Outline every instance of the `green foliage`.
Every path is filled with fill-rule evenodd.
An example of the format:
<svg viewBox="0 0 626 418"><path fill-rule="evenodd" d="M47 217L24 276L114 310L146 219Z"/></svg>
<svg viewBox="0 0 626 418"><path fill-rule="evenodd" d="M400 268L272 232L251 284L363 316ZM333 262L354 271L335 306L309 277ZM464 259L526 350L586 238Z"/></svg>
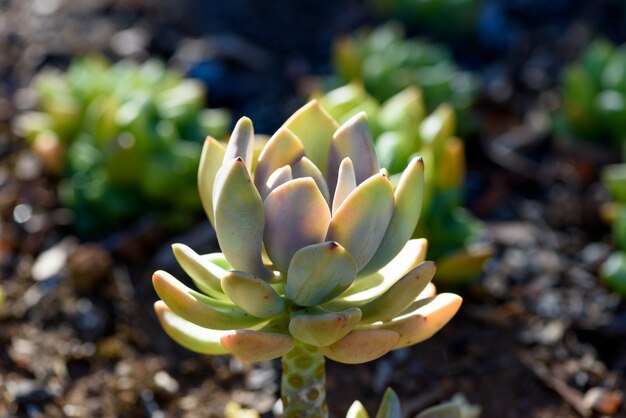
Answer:
<svg viewBox="0 0 626 418"><path fill-rule="evenodd" d="M366 92L360 84L352 83L329 92L318 99L323 107L341 123L361 111L368 112L379 161L390 173L392 182L398 181L398 176L414 156L421 156L425 163L425 184L421 218L414 235L429 237L429 253L445 270L443 275L438 273L438 281L461 282L476 277L491 252L483 247L478 249L471 246L482 230L481 224L462 207L462 185L465 175L464 143L455 135L456 127L455 112L451 106L443 103L430 114L426 114L421 91L416 87L410 86L381 104ZM463 268L458 267L462 258Z"/></svg>
<svg viewBox="0 0 626 418"><path fill-rule="evenodd" d="M334 54L335 71L342 84L358 80L365 86L366 90L380 101L385 101L411 85L419 86L422 91L426 110L431 111L444 102L450 103L454 108L464 131L471 131L473 122L470 111L478 89L478 82L473 76L460 70L454 60L450 51L443 46L412 39L406 39L401 28L392 24L387 24L370 32L364 31L354 36L340 39L335 43Z"/></svg>
<svg viewBox="0 0 626 418"><path fill-rule="evenodd" d="M422 31L447 39L455 39L470 34L475 28L478 10L481 5L479 0L376 0L376 4L382 13L400 20L407 24L418 28Z"/></svg>
<svg viewBox="0 0 626 418"><path fill-rule="evenodd" d="M152 60L140 65L125 60L112 65L102 58L88 58L73 62L65 73L49 70L42 73L35 79L33 86L38 95L40 111L23 114L17 123L18 132L28 140L50 170L60 175L59 195L63 204L75 211L75 227L81 234L92 235L134 218L143 213L153 211L160 214L166 226L178 227L188 223L190 214L202 208L196 191L195 180L203 140L208 135L222 137L230 124L229 112L218 109L204 110L205 92L198 82L184 79L181 75L166 68L162 62Z"/></svg>
<svg viewBox="0 0 626 418"><path fill-rule="evenodd" d="M610 205L610 209L607 216L612 223L614 241L618 248L606 261L602 267L601 272L603 278L609 287L626 297L626 163L606 166L603 175L603 182L605 186L611 194L614 200Z"/></svg>
<svg viewBox="0 0 626 418"><path fill-rule="evenodd" d="M563 98L563 109L557 116L554 123L556 132L566 138L593 143L604 146L616 147L623 146L626 142L626 45L616 47L608 41L603 39L596 39L581 54L578 60L567 67L564 72L561 82L561 90Z"/></svg>

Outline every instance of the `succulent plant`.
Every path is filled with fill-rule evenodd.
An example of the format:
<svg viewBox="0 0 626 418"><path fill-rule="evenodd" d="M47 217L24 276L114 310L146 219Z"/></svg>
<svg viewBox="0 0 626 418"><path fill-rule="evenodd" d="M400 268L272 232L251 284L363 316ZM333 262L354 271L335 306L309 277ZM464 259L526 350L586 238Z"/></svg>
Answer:
<svg viewBox="0 0 626 418"><path fill-rule="evenodd" d="M481 5L481 0L376 0L377 7L384 15L398 19L407 24L429 34L452 40L471 34L475 29L478 11Z"/></svg>
<svg viewBox="0 0 626 418"><path fill-rule="evenodd" d="M61 203L75 211L75 228L85 235L101 232L146 212L146 208L161 214L163 220L172 223L189 221L189 213L202 210L194 185L202 142L207 134L222 137L231 123L229 113L221 109L203 109L206 94L200 84L166 68L162 62L150 60L140 66L125 60L112 65L103 59L91 57L73 62L65 73L49 70L42 73L36 78L33 85L38 97L40 111L24 113L17 121L16 130L28 140L47 168L62 177L59 188Z"/></svg>
<svg viewBox="0 0 626 418"><path fill-rule="evenodd" d="M446 324L459 308L462 298L452 293L436 294L430 282L435 272L435 263L425 260L426 239L410 239L419 218L423 189L423 162L418 156L411 160L395 188L379 165L365 113L358 113L340 126L315 100L298 110L264 145L255 159L253 125L247 117L239 120L226 147L209 136L204 144L198 175L199 194L223 252L201 255L181 243L173 246L174 255L200 291L194 290L162 270L153 274L153 284L160 299L154 307L165 331L178 343L196 352L208 354L231 354L248 361L262 361L282 357L282 397L286 417L304 416L311 417L326 416L324 356L342 363L360 363L374 360L388 352L424 341Z"/></svg>
<svg viewBox="0 0 626 418"><path fill-rule="evenodd" d="M618 249L606 260L601 269L602 276L607 285L619 293L626 298L626 163L606 166L603 173L603 182L605 186L609 191L614 200L609 206L610 210L605 210L608 220L612 223L614 239Z"/></svg>
<svg viewBox="0 0 626 418"><path fill-rule="evenodd" d="M469 404L463 395L457 394L450 400L438 405L430 407L419 413L415 418L478 418L482 409L478 406ZM383 398L376 414L376 418L398 418L402 417L401 403L396 393L389 387L384 393ZM243 408L234 402L230 401L225 408L225 418L260 418L260 414L256 410ZM345 418L369 418L369 414L361 402L355 401L350 407Z"/></svg>
<svg viewBox="0 0 626 418"><path fill-rule="evenodd" d="M369 114L376 149L381 165L389 171L392 183L397 183L398 177L416 155L421 155L426 164L424 196L421 216L414 236L429 236L429 254L438 264L437 280L441 283L459 283L471 280L479 274L492 251L490 246L477 244L483 226L462 207L462 186L465 175L464 142L455 136L456 122L454 109L448 104L442 104L430 114L426 113L420 89L411 85L382 104L367 93L360 83L352 83L329 92L319 98L320 104L342 123L362 110Z"/></svg>
<svg viewBox="0 0 626 418"><path fill-rule="evenodd" d="M460 70L454 61L451 52L443 46L412 39L406 39L401 28L393 24L386 24L370 32L362 31L354 36L341 38L334 45L334 63L335 71L341 83L360 81L369 93L381 101L385 101L409 86L415 85L421 88L427 111L431 111L444 102L450 103L455 110L465 133L472 130L474 122L471 113L471 107L475 99L479 82L470 74Z"/></svg>
<svg viewBox="0 0 626 418"><path fill-rule="evenodd" d="M564 138L592 143L602 146L617 147L626 145L626 45L616 47L608 41L603 39L596 39L581 54L580 58L565 69L561 83L561 90L563 98L562 110L556 117L554 123L556 132Z"/></svg>

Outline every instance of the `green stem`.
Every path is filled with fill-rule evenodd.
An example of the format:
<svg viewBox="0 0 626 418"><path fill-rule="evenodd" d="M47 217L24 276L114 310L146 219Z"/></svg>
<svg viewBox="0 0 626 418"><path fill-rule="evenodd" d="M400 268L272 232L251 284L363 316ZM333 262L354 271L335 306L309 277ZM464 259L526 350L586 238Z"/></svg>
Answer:
<svg viewBox="0 0 626 418"><path fill-rule="evenodd" d="M282 371L281 394L284 409L283 418L328 418L328 409L326 403L325 380L325 362L324 357L315 347L297 342L294 348L282 358Z"/></svg>

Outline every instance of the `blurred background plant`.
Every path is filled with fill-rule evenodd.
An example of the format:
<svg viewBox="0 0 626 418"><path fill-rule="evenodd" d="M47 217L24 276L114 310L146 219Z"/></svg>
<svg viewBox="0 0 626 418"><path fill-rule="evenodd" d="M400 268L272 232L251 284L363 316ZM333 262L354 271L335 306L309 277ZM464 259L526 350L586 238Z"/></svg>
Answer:
<svg viewBox="0 0 626 418"><path fill-rule="evenodd" d="M188 226L202 207L196 195L195 178L203 140L208 135L224 137L230 124L230 113L223 109L204 109L205 92L200 84L166 68L164 63L154 59L138 65L130 61L121 61L112 65L105 58L92 57L75 60L65 72L47 70L39 74L33 82L40 109L22 114L16 121L16 132L27 140L48 171L60 177L59 196L61 203L74 211L74 228L84 237L93 236L119 226L146 213L155 214L166 228L181 229Z"/></svg>
<svg viewBox="0 0 626 418"><path fill-rule="evenodd" d="M419 28L420 32L431 34L440 38L454 40L472 34L476 28L476 20L481 4L481 0L375 0L376 6L384 16L399 19L408 26Z"/></svg>
<svg viewBox="0 0 626 418"><path fill-rule="evenodd" d="M626 298L626 163L606 166L603 173L603 182L614 201L607 204L602 208L605 219L612 224L613 239L617 248L604 263L601 270L603 278L608 286Z"/></svg>
<svg viewBox="0 0 626 418"><path fill-rule="evenodd" d="M319 98L321 104L337 121L344 122L362 110L367 113L381 166L388 170L392 182L397 183L399 176L413 157L420 156L425 160L425 187L421 218L413 237L429 237L428 252L430 257L438 263L437 283L450 285L464 283L476 278L493 251L488 245L479 243L483 229L482 224L463 207L463 188L466 172L464 143L456 134L456 111L447 103L440 104L430 115L426 109L421 90L415 86L409 86L382 103L367 93L360 83L354 82L326 93Z"/></svg>
<svg viewBox="0 0 626 418"><path fill-rule="evenodd" d="M554 127L557 134L567 141L591 144L601 148L618 148L626 144L626 45L616 47L608 40L600 38L595 40L583 50L577 60L564 69L561 84L563 107L554 120Z"/></svg>
<svg viewBox="0 0 626 418"><path fill-rule="evenodd" d="M422 40L405 38L403 29L399 25L391 23L379 27L371 31L363 30L354 35L341 38L335 42L333 59L338 85L360 80L367 92L380 101L385 101L409 86L416 85L422 90L426 110L430 112L443 102L448 102L454 108L459 120L461 133L465 134L476 128L471 112L479 87L479 81L475 76L458 68L450 51L443 45L432 44Z"/></svg>

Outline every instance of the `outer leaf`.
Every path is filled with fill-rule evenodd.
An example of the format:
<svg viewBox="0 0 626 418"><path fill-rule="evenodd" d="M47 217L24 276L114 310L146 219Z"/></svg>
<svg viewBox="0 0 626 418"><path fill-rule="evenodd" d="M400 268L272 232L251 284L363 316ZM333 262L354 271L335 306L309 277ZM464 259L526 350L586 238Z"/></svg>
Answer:
<svg viewBox="0 0 626 418"><path fill-rule="evenodd" d="M354 330L338 341L328 346L320 348L320 351L327 357L335 361L348 364L355 364L368 362L381 357L392 349L396 344L399 338L398 334L392 331L382 330Z"/></svg>
<svg viewBox="0 0 626 418"><path fill-rule="evenodd" d="M462 302L462 298L457 295L449 293L444 293L433 297L418 301L414 310L390 321L381 323L366 327L366 329L385 329L397 332L400 336L398 343L394 349L398 349L420 343L430 338L447 324L458 311Z"/></svg>
<svg viewBox="0 0 626 418"><path fill-rule="evenodd" d="M244 311L230 304L206 296L187 287L171 275L163 271L156 271L153 276L153 285L158 295L172 311L186 320L203 327L219 330L246 328L262 323L262 319L251 316Z"/></svg>
<svg viewBox="0 0 626 418"><path fill-rule="evenodd" d="M333 135L339 126L335 120L320 106L315 99L298 110L282 125L292 131L301 141L305 149L306 154L321 171L322 173L326 173L327 165L328 152Z"/></svg>
<svg viewBox="0 0 626 418"><path fill-rule="evenodd" d="M178 243L172 245L173 252L178 262L183 269L191 278L196 286L203 292L214 297L225 297L222 291L221 282L222 278L226 275L227 271L220 267L214 264L205 257L198 254L191 248L183 244Z"/></svg>
<svg viewBox="0 0 626 418"><path fill-rule="evenodd" d="M434 262L426 261L408 273L383 294L377 298L359 307L363 312L362 323L388 320L396 316L405 310L426 287L433 277L436 269Z"/></svg>
<svg viewBox="0 0 626 418"><path fill-rule="evenodd" d="M355 259L359 270L363 268L371 259L381 242L393 213L394 198L392 186L387 177L381 174L376 174L359 185L345 200L333 215L328 231L327 241L336 241L347 249Z"/></svg>
<svg viewBox="0 0 626 418"><path fill-rule="evenodd" d="M385 265L397 255L411 237L418 223L421 211L424 183L424 172L423 161L419 158L414 158L402 175L399 183L395 191L394 200L394 212L381 243L373 257L368 264L363 270L362 274L367 274L376 271Z"/></svg>
<svg viewBox="0 0 626 418"><path fill-rule="evenodd" d="M330 200L329 190L323 175L322 173L315 165L312 161L305 157L304 157L294 165L292 170L294 178L310 177L314 180L325 199L328 204Z"/></svg>
<svg viewBox="0 0 626 418"><path fill-rule="evenodd" d="M259 195L250 178L241 158L237 158L225 164L222 169L224 182L215 202L215 208L216 234L222 251L234 269L246 271L265 279L270 278L271 274L263 264L261 258L264 223L263 204Z"/></svg>
<svg viewBox="0 0 626 418"><path fill-rule="evenodd" d="M349 157L345 157L342 161L339 168L336 188L334 194L332 205L332 214L334 215L339 207L345 200L348 196L357 186L356 181L353 164Z"/></svg>
<svg viewBox="0 0 626 418"><path fill-rule="evenodd" d="M338 129L335 133L329 150L327 176L330 190L334 190L337 182L338 171L342 160L347 157L351 159L354 165L355 175L357 184L360 184L371 176L378 173L380 169L375 150L373 139L370 132L366 114L361 112L351 118Z"/></svg>
<svg viewBox="0 0 626 418"><path fill-rule="evenodd" d="M160 323L167 334L176 342L186 348L192 351L203 354L216 355L227 354L228 350L225 349L220 342L220 338L225 335L228 331L219 331L205 328L188 321L177 315L171 310L167 306L163 301L158 301L154 304L154 308Z"/></svg>
<svg viewBox="0 0 626 418"><path fill-rule="evenodd" d="M397 395L391 388L387 388L384 394L380 405L375 418L401 418L401 408L400 401Z"/></svg>
<svg viewBox="0 0 626 418"><path fill-rule="evenodd" d="M293 349L293 340L289 336L282 334L248 330L239 330L229 333L221 338L222 345L230 352L241 359L252 362L258 362L265 361L281 357Z"/></svg>
<svg viewBox="0 0 626 418"><path fill-rule="evenodd" d="M346 415L346 418L369 418L369 415L366 410L362 403L358 401L354 401L350 407Z"/></svg>
<svg viewBox="0 0 626 418"><path fill-rule="evenodd" d="M284 301L268 283L248 273L239 271L231 271L222 279L221 284L225 294L238 306L255 317L268 318L278 315L284 311L286 306Z"/></svg>
<svg viewBox="0 0 626 418"><path fill-rule="evenodd" d="M372 300L382 295L400 279L424 261L426 255L427 243L426 239L413 239L408 242L400 253L386 266L377 272L369 276L357 278L347 291L342 294L338 300L328 303L335 309L344 309L348 306L352 306L359 305Z"/></svg>
<svg viewBox="0 0 626 418"><path fill-rule="evenodd" d="M198 171L198 185L200 198L204 209L212 225L215 226L213 200L213 188L217 172L221 166L225 152L225 147L213 138L209 136L206 139L203 146Z"/></svg>
<svg viewBox="0 0 626 418"><path fill-rule="evenodd" d="M335 242L323 242L325 243L311 245L301 249L294 254L288 269L286 291L287 296L300 306L314 306L329 300L345 291L353 281L356 276L356 262L347 250Z"/></svg>
<svg viewBox="0 0 626 418"><path fill-rule="evenodd" d="M326 346L332 344L345 336L356 327L361 317L361 311L357 308L351 308L341 312L326 312L309 314L305 313L293 316L289 324L289 328L291 335L303 342L315 346Z"/></svg>
<svg viewBox="0 0 626 418"><path fill-rule="evenodd" d="M285 166L291 166L300 160L304 155L304 148L301 142L292 132L285 128L281 128L272 136L263 149L259 157L254 176L254 182L263 200L271 190L267 185L268 180L272 174L278 169Z"/></svg>
<svg viewBox="0 0 626 418"><path fill-rule="evenodd" d="M234 159L241 157L245 162L248 172L251 172L254 142L254 130L252 122L249 118L243 117L239 119L234 128L225 151L223 162L225 164Z"/></svg>
<svg viewBox="0 0 626 418"><path fill-rule="evenodd" d="M292 257L299 249L312 244L322 242L330 221L330 211L326 202L313 179L309 178L300 178L288 182L278 187L269 194L264 202L265 212L265 225L264 240L266 251L278 270L286 272Z"/></svg>

